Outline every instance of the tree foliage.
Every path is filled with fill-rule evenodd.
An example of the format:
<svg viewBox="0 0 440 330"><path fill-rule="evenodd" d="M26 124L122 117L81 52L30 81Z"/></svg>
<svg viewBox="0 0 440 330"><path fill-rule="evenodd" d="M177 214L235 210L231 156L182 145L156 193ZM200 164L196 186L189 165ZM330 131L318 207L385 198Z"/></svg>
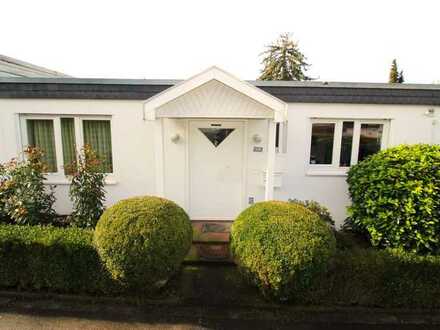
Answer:
<svg viewBox="0 0 440 330"><path fill-rule="evenodd" d="M389 75L389 83L403 83L404 81L403 70L399 71L396 59L395 58L392 62L392 63Z"/></svg>
<svg viewBox="0 0 440 330"><path fill-rule="evenodd" d="M273 80L296 81L312 80L305 73L310 65L305 61L307 60L303 53L300 51L297 43L291 39L289 34L287 33L281 35L275 42L268 46L266 51L265 51L260 55L264 56L262 63L264 67L259 78L261 80Z"/></svg>
<svg viewBox="0 0 440 330"><path fill-rule="evenodd" d="M85 227L94 228L104 210L105 192L104 187L106 174L102 172L102 162L90 146L86 145L81 151L77 161L70 165L69 171L72 176L72 180L69 192L70 197L73 202L73 211L70 220L72 224L81 227Z"/></svg>

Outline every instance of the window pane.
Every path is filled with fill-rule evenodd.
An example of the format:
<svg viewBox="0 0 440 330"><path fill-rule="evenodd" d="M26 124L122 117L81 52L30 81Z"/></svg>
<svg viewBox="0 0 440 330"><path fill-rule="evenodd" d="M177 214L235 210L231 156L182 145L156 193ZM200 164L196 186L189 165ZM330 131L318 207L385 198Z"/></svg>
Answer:
<svg viewBox="0 0 440 330"><path fill-rule="evenodd" d="M91 147L103 161L103 167L102 165L103 172L108 173L113 173L112 156L111 134L110 121L108 120L83 120L84 144L91 146Z"/></svg>
<svg viewBox="0 0 440 330"><path fill-rule="evenodd" d="M311 149L310 164L331 164L332 162L333 145L334 137L335 123L314 123L312 126Z"/></svg>
<svg viewBox="0 0 440 330"><path fill-rule="evenodd" d="M276 123L275 140L275 147L278 151L279 147L280 143L279 144L280 140L280 123Z"/></svg>
<svg viewBox="0 0 440 330"><path fill-rule="evenodd" d="M61 118L61 128L62 140L63 156L64 170L65 174L71 174L71 167L76 159L75 141L75 137L74 118Z"/></svg>
<svg viewBox="0 0 440 330"><path fill-rule="evenodd" d="M199 129L208 139L214 146L214 147L218 147L235 129L227 128L199 128Z"/></svg>
<svg viewBox="0 0 440 330"><path fill-rule="evenodd" d="M47 172L57 172L57 167L55 146L54 133L54 126L52 120L27 120L27 126L28 142L29 146L38 148L42 150L43 154L43 161L47 167Z"/></svg>
<svg viewBox="0 0 440 330"><path fill-rule="evenodd" d="M359 145L358 162L363 160L368 156L380 151L381 147L381 143L383 132L383 124L361 124L360 140Z"/></svg>
<svg viewBox="0 0 440 330"><path fill-rule="evenodd" d="M287 122L283 122L281 123L276 123L275 138L275 144L276 152L281 153L286 153L287 151L287 130L288 126Z"/></svg>
<svg viewBox="0 0 440 330"><path fill-rule="evenodd" d="M342 134L341 143L340 166L345 167L350 166L351 162L351 158L352 146L353 138L354 122L343 122Z"/></svg>

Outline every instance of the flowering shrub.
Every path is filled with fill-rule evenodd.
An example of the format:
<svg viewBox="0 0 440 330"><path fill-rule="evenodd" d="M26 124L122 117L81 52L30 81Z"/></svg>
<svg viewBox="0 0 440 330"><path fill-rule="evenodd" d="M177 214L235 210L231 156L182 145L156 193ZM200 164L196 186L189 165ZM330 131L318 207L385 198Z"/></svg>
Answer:
<svg viewBox="0 0 440 330"><path fill-rule="evenodd" d="M102 172L102 162L90 146L86 145L81 151L77 161L70 165L69 172L72 176L72 180L69 192L70 197L73 202L73 211L69 221L74 225L80 227L87 227L94 228L104 209L105 194L104 185L106 174Z"/></svg>
<svg viewBox="0 0 440 330"><path fill-rule="evenodd" d="M52 222L55 216L55 213L52 207L55 200L54 193L54 187L50 185L47 190L44 184L45 179L44 174L46 167L42 160L43 152L37 148L28 147L25 151L25 160L21 161L14 159L7 163L0 165L0 220L19 224L28 224L32 225Z"/></svg>

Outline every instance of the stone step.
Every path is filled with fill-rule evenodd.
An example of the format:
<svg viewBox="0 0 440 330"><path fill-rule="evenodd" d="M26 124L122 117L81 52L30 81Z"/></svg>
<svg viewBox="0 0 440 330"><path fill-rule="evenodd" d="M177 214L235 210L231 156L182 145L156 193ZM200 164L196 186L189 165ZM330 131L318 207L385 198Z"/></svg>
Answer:
<svg viewBox="0 0 440 330"><path fill-rule="evenodd" d="M228 243L229 241L230 229L233 221L216 222L212 221L192 221L193 231L193 242L198 243L204 242L205 243Z"/></svg>
<svg viewBox="0 0 440 330"><path fill-rule="evenodd" d="M230 229L233 221L192 221L193 231L193 243L189 252L185 260L192 262L202 261L205 262L233 262L229 248L229 243Z"/></svg>
<svg viewBox="0 0 440 330"><path fill-rule="evenodd" d="M229 248L229 244L225 243L193 243L185 261L194 262L200 261L203 262L233 262L231 254Z"/></svg>

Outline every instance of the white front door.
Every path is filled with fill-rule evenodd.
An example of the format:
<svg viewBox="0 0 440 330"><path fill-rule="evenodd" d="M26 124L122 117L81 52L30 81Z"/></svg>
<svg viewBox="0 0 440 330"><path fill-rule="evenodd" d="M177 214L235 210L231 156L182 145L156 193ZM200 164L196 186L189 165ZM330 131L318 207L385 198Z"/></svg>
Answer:
<svg viewBox="0 0 440 330"><path fill-rule="evenodd" d="M189 126L189 213L192 220L233 220L242 209L244 195L243 191L244 153L244 122L238 121L217 121L190 121Z"/></svg>

